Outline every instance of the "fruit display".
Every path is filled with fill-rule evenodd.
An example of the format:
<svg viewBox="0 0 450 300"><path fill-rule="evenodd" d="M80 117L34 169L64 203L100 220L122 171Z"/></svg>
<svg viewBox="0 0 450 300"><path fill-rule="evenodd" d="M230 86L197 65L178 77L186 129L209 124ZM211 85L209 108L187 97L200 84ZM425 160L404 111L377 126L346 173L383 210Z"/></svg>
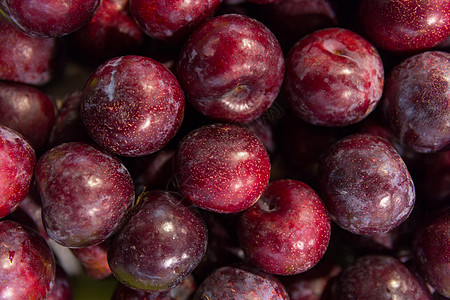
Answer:
<svg viewBox="0 0 450 300"><path fill-rule="evenodd" d="M450 0L207 0L0 0L0 300L300 300L389 299L416 300L450 299Z"/></svg>

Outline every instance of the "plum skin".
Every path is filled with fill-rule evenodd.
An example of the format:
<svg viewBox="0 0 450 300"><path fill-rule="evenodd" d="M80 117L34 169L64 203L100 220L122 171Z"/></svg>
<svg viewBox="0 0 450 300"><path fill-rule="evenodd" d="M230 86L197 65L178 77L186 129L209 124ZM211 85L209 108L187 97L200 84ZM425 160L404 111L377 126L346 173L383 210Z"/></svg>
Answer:
<svg viewBox="0 0 450 300"><path fill-rule="evenodd" d="M415 234L413 242L413 250L414 258L420 270L422 275L427 281L433 287L441 294L450 298L450 259L449 255L450 251L450 207L448 206L437 213L421 225Z"/></svg>
<svg viewBox="0 0 450 300"><path fill-rule="evenodd" d="M183 119L185 105L183 92L176 78L166 67L154 60L143 56L130 55L112 58L97 68L86 83L82 94L81 117L91 138L103 147L116 154L126 156L141 156L150 154L163 148L174 136L180 126Z"/></svg>
<svg viewBox="0 0 450 300"><path fill-rule="evenodd" d="M28 35L40 38L50 38L59 37L68 34L77 30L89 22L99 7L101 0L74 0L70 1L58 0L29 0L25 1L5 0L0 0L0 11L8 17L16 27Z"/></svg>
<svg viewBox="0 0 450 300"><path fill-rule="evenodd" d="M171 289L182 282L193 270L199 263L205 253L207 245L207 229L201 217L193 208L188 206L177 197L169 192L155 190L143 194L130 219L116 236L112 240L107 255L108 262L111 270L117 279L123 284L134 289L144 291L159 291Z"/></svg>
<svg viewBox="0 0 450 300"><path fill-rule="evenodd" d="M324 204L319 196L314 190L304 183L296 180L278 180L269 184L266 190L257 203L242 213L238 222L238 235L240 243L247 255L249 260L264 271L274 274L283 275L291 275L303 272L313 267L323 256L329 243L331 231L331 224Z"/></svg>
<svg viewBox="0 0 450 300"><path fill-rule="evenodd" d="M38 161L35 172L35 178L42 202L42 215L45 228L49 236L57 243L70 248L80 248L92 246L102 242L118 230L134 203L134 188L132 179L124 165L114 156L83 143L71 142L59 145L46 152Z"/></svg>
<svg viewBox="0 0 450 300"><path fill-rule="evenodd" d="M4 125L0 125L0 218L5 217L16 209L20 203L27 195L30 190L34 170L36 162L36 158L35 151L22 135Z"/></svg>
<svg viewBox="0 0 450 300"><path fill-rule="evenodd" d="M181 51L177 66L177 75L188 100L201 113L216 120L242 123L246 123L254 120L267 110L279 93L284 76L284 57L280 46L276 38L263 24L249 17L233 14L227 14L212 19L202 25L191 35Z"/></svg>
<svg viewBox="0 0 450 300"><path fill-rule="evenodd" d="M17 29L5 19L0 16L0 79L5 80L40 86L50 82L53 78L56 71L56 65L59 49L56 39L43 39L29 36Z"/></svg>
<svg viewBox="0 0 450 300"><path fill-rule="evenodd" d="M339 275L338 282L338 290L337 294L341 296L337 299L364 299L369 295L375 299L394 299L431 300L432 298L426 286L422 285L416 277L400 261L393 257L381 255L367 255L359 258Z"/></svg>
<svg viewBox="0 0 450 300"><path fill-rule="evenodd" d="M356 123L365 118L375 107L381 99L384 83L384 70L381 58L374 46L359 35L347 29L341 28L327 28L315 32L301 39L289 52L286 58L286 74L283 88L289 104L297 116L305 121L315 125L330 126L344 126Z"/></svg>
<svg viewBox="0 0 450 300"><path fill-rule="evenodd" d="M228 299L232 300L245 299L289 300L289 297L284 287L276 277L254 268L250 268L245 266L227 266L219 268L212 272L202 283L198 288L194 296L193 300L214 299Z"/></svg>
<svg viewBox="0 0 450 300"><path fill-rule="evenodd" d="M0 123L5 125L21 133L30 143L38 153L42 150L49 136L56 119L56 106L48 95L36 88L24 84L0 82Z"/></svg>
<svg viewBox="0 0 450 300"><path fill-rule="evenodd" d="M0 222L0 261L3 261L0 265L0 299L46 299L54 285L55 279L55 260L52 251L44 239L44 238L30 228L14 221L4 220Z"/></svg>
<svg viewBox="0 0 450 300"><path fill-rule="evenodd" d="M270 161L269 156L263 144L254 134L244 127L228 124L211 124L199 128L189 133L178 145L175 155L175 174L181 193L193 204L203 209L221 213L232 213L245 210L256 202L262 194L268 184L270 173Z"/></svg>
<svg viewBox="0 0 450 300"><path fill-rule="evenodd" d="M386 81L386 87L381 105L384 116L394 136L405 146L417 152L424 153L430 153L448 149L450 144L450 53L438 51L428 51L410 57L395 67Z"/></svg>
<svg viewBox="0 0 450 300"><path fill-rule="evenodd" d="M380 48L399 53L410 53L414 51L423 51L437 45L450 35L450 1L446 0L385 0L381 1L377 0L360 1L359 14L360 24L370 40Z"/></svg>
<svg viewBox="0 0 450 300"><path fill-rule="evenodd" d="M396 227L407 219L413 208L415 201L415 188L410 174L404 162L388 141L380 137L368 134L354 134L338 141L325 153L320 163L319 179L320 190L331 218L341 227L353 233L363 235L370 235L375 233L386 232Z"/></svg>
<svg viewBox="0 0 450 300"><path fill-rule="evenodd" d="M206 1L200 0L189 1L183 0L160 1L156 0L129 0L130 13L140 28L148 35L153 38L170 41L178 41L183 39L208 18L220 4L221 0Z"/></svg>

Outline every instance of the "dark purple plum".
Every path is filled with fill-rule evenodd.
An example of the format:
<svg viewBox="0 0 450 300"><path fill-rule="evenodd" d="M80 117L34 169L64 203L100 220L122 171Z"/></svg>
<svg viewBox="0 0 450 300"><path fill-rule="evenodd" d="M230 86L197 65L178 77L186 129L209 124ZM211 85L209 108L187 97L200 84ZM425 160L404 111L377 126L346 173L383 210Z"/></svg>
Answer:
<svg viewBox="0 0 450 300"><path fill-rule="evenodd" d="M152 59L141 56L130 55L114 58L99 66L86 83L82 96L81 117L89 133L93 140L113 153L125 156L141 156L153 153L164 147L175 134L181 124L183 118L185 105L183 92L176 78L166 67Z"/></svg>
<svg viewBox="0 0 450 300"><path fill-rule="evenodd" d="M4 300L11 299L46 299L55 282L55 263L53 254L50 248L43 238L31 229L14 221L6 220L0 222L0 289L0 299Z"/></svg>
<svg viewBox="0 0 450 300"><path fill-rule="evenodd" d="M434 47L446 39L450 34L450 0L445 0L366 0L361 2L359 14L360 24L365 31L368 37L376 46L390 51L399 52L422 51Z"/></svg>
<svg viewBox="0 0 450 300"><path fill-rule="evenodd" d="M395 67L386 81L386 86L382 102L382 107L385 118L394 136L404 145L417 152L428 153L448 149L450 144L450 53L435 51L428 51L410 57Z"/></svg>
<svg viewBox="0 0 450 300"><path fill-rule="evenodd" d="M450 298L450 207L447 207L438 212L423 224L419 228L415 235L413 247L415 261L419 268L423 276L431 286L437 290L441 294Z"/></svg>
<svg viewBox="0 0 450 300"><path fill-rule="evenodd" d="M321 193L331 217L339 226L353 233L364 235L371 235L377 233L386 232L395 228L407 219L413 208L415 201L415 187L408 170L402 159L389 142L380 137L368 134L354 134L338 141L325 153L320 166L320 181Z"/></svg>
<svg viewBox="0 0 450 300"><path fill-rule="evenodd" d="M342 300L351 299L394 299L417 300L432 300L431 295L427 288L423 286L417 277L412 273L398 260L390 256L375 255L371 256L363 256L357 260L340 274L338 281L338 299Z"/></svg>
<svg viewBox="0 0 450 300"><path fill-rule="evenodd" d="M14 81L27 84L38 85L43 85L49 82L54 76L56 69L57 54L58 50L56 39L42 39L28 36L17 29L4 18L0 15L0 80Z"/></svg>
<svg viewBox="0 0 450 300"><path fill-rule="evenodd" d="M190 300L195 292L197 287L193 276L190 275L179 284L175 287L171 289L166 291L146 292L132 289L124 285L119 283L116 288L112 297L111 300Z"/></svg>
<svg viewBox="0 0 450 300"><path fill-rule="evenodd" d="M101 0L73 0L69 1L63 0L29 0L25 1L19 0L0 0L0 10L4 15L8 17L15 26L29 35L41 38L59 37L73 32L77 30L87 23L94 15L100 4Z"/></svg>
<svg viewBox="0 0 450 300"><path fill-rule="evenodd" d="M331 229L330 221L324 204L319 196L314 190L304 183L296 180L279 180L271 182L257 203L245 211L240 216L237 230L240 243L250 261L259 268L269 273L281 275L291 275L300 273L310 269L319 262L326 250L330 239Z"/></svg>
<svg viewBox="0 0 450 300"><path fill-rule="evenodd" d="M58 265L56 265L55 281L53 287L47 297L46 300L72 300L73 298L73 293L70 279L69 277L63 268Z"/></svg>
<svg viewBox="0 0 450 300"><path fill-rule="evenodd" d="M22 134L29 142L38 153L43 149L51 130L55 122L56 114L56 106L48 95L34 87L22 84L5 82L0 82L0 123Z"/></svg>
<svg viewBox="0 0 450 300"><path fill-rule="evenodd" d="M0 218L4 217L15 210L19 205L22 200L26 197L30 189L34 170L36 162L36 158L34 150L24 137L15 131L5 126L0 125Z"/></svg>
<svg viewBox="0 0 450 300"><path fill-rule="evenodd" d="M143 194L132 216L118 234L113 238L107 254L110 267L115 277L123 284L134 289L144 291L161 291L173 288L182 282L197 266L205 253L207 244L207 229L200 215L193 209L182 202L180 198L168 192L158 191L152 191Z"/></svg>
<svg viewBox="0 0 450 300"><path fill-rule="evenodd" d="M333 126L344 126L356 123L365 118L375 107L381 98L384 84L384 70L382 61L376 49L366 40L355 32L342 28L329 28L317 31L301 39L289 52L286 59L286 75L284 87L284 91L290 105L297 116L314 125Z"/></svg>
<svg viewBox="0 0 450 300"><path fill-rule="evenodd" d="M49 136L48 143L49 147L52 148L60 144L68 142L79 142L90 143L92 142L81 118L81 112L82 92L78 90L69 94L62 99L62 105L59 111L59 113L56 119Z"/></svg>
<svg viewBox="0 0 450 300"><path fill-rule="evenodd" d="M225 266L217 269L206 278L197 290L193 300L216 299L239 300L246 299L288 300L289 297L285 289L276 277L270 275L260 271L252 270L245 268Z"/></svg>
<svg viewBox="0 0 450 300"><path fill-rule="evenodd" d="M107 253L110 243L109 239L99 244L84 248L70 249L75 256L80 261L84 268L85 273L89 276L95 279L104 279L112 274L107 259Z"/></svg>
<svg viewBox="0 0 450 300"><path fill-rule="evenodd" d="M152 38L157 39L171 41L177 41L181 40L191 33L194 29L207 20L213 13L220 4L222 0L212 0L208 1L198 0L172 0L168 1L148 0L130 0L130 12L134 19L143 31Z"/></svg>
<svg viewBox="0 0 450 300"><path fill-rule="evenodd" d="M248 129L236 125L218 124L214 124L201 127L189 133L178 146L175 156L175 175L181 192L188 200L198 207L215 212L226 213L238 212L246 209L255 203L263 193L268 183L270 174L270 162L268 154L262 142Z"/></svg>
<svg viewBox="0 0 450 300"><path fill-rule="evenodd" d="M137 52L144 40L144 34L132 19L128 12L128 0L103 0L100 4L99 9L87 25L78 30L71 35L71 41L70 45L74 48L76 55L80 55L83 59L97 65L111 58L118 56Z"/></svg>
<svg viewBox="0 0 450 300"><path fill-rule="evenodd" d="M102 242L118 230L134 203L134 189L131 177L124 165L117 158L86 144L73 142L62 144L46 152L39 160L36 166L35 177L41 198L43 222L49 236L59 244L72 248L79 248L88 247Z"/></svg>
<svg viewBox="0 0 450 300"><path fill-rule="evenodd" d="M187 99L201 113L217 120L244 123L254 120L267 110L274 101L280 90L284 74L284 58L279 43L273 34L261 23L246 16L234 14L226 14L214 18L205 23L191 35L181 51L177 67L177 74L179 78Z"/></svg>

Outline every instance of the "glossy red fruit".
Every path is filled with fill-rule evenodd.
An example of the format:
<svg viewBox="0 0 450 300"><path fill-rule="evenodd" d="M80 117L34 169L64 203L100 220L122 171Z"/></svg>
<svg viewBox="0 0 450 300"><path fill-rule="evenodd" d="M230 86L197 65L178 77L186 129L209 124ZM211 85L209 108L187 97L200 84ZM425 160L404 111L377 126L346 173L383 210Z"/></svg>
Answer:
<svg viewBox="0 0 450 300"><path fill-rule="evenodd" d="M36 88L21 84L5 82L0 82L0 123L10 128L15 130L24 136L30 143L34 149L38 152L42 151L45 144L56 119L56 106L48 95Z"/></svg>
<svg viewBox="0 0 450 300"><path fill-rule="evenodd" d="M206 278L197 290L193 299L195 300L212 299L226 299L230 300L251 299L284 300L288 300L289 297L285 289L277 278L259 270L239 267L222 267L217 269Z"/></svg>
<svg viewBox="0 0 450 300"><path fill-rule="evenodd" d="M73 298L73 293L71 284L71 280L63 268L58 265L56 265L56 269L55 282L46 300L72 300Z"/></svg>
<svg viewBox="0 0 450 300"><path fill-rule="evenodd" d="M450 0L368 0L361 1L359 15L360 22L368 37L376 46L390 51L401 52L418 51L428 49L437 45L446 39L450 34Z"/></svg>
<svg viewBox="0 0 450 300"><path fill-rule="evenodd" d="M161 291L173 288L182 282L197 266L205 253L207 244L207 229L200 215L190 207L186 205L176 196L168 192L158 191L145 192L142 196L131 217L118 234L113 238L107 254L110 267L116 278L125 285L134 289L142 291Z"/></svg>
<svg viewBox="0 0 450 300"><path fill-rule="evenodd" d="M389 142L380 137L368 134L355 134L340 140L336 143L324 154L320 167L320 181L321 193L331 217L341 227L356 234L367 235L389 231L398 226L407 219L413 208L415 201L415 190L413 181L404 162Z"/></svg>
<svg viewBox="0 0 450 300"><path fill-rule="evenodd" d="M92 139L110 151L123 156L141 156L150 154L164 147L175 134L181 124L183 118L185 105L183 92L175 76L161 64L149 58L141 56L122 56L110 60L99 66L86 83L82 96L81 117Z"/></svg>
<svg viewBox="0 0 450 300"><path fill-rule="evenodd" d="M171 0L167 1L149 0L130 0L130 12L134 19L143 31L152 38L173 41L181 40L193 31L197 27L208 19L220 4L222 0L211 0L207 1L199 0Z"/></svg>
<svg viewBox="0 0 450 300"><path fill-rule="evenodd" d="M330 28L317 31L303 38L290 50L286 59L286 76L284 90L289 103L297 116L314 125L335 126L344 126L356 123L365 118L375 107L381 98L384 82L384 70L382 61L376 49L362 37L354 32L343 28Z"/></svg>
<svg viewBox="0 0 450 300"><path fill-rule="evenodd" d="M93 64L98 65L111 58L118 56L137 52L137 51L142 44L144 39L144 34L128 13L128 0L102 0L98 10L89 23L73 33L70 38L71 44L74 49L75 55L80 56L85 60Z"/></svg>
<svg viewBox="0 0 450 300"><path fill-rule="evenodd" d="M53 77L56 70L57 55L58 49L56 40L51 38L47 39L42 39L28 36L17 29L4 18L0 15L0 79L34 85L43 85L49 82Z"/></svg>
<svg viewBox="0 0 450 300"><path fill-rule="evenodd" d="M215 212L226 213L238 212L246 209L255 203L263 193L268 183L270 174L270 162L268 154L262 142L251 132L247 129L236 125L212 124L197 129L189 133L178 146L175 157L176 178L181 192L188 200L198 207Z"/></svg>
<svg viewBox="0 0 450 300"><path fill-rule="evenodd" d="M74 248L88 247L102 242L118 230L122 224L126 215L130 210L134 202L134 189L132 179L124 165L116 158L111 155L96 149L86 144L73 142L59 145L45 153L39 160L36 166L35 179L41 196L43 221L48 235L55 241L64 246Z"/></svg>
<svg viewBox="0 0 450 300"><path fill-rule="evenodd" d="M432 216L432 217L419 227L415 235L413 247L415 261L419 267L421 273L428 283L441 294L450 298L450 207L447 207Z"/></svg>
<svg viewBox="0 0 450 300"><path fill-rule="evenodd" d="M255 205L244 211L240 217L237 230L240 243L246 253L249 260L258 267L267 272L280 275L291 275L300 273L310 269L319 262L326 250L330 239L331 229L330 221L323 202L315 191L303 182L292 180L280 180L270 183L265 192Z"/></svg>
<svg viewBox="0 0 450 300"><path fill-rule="evenodd" d="M14 221L5 220L7 221L0 221L0 262L0 299L46 299L55 282L55 263L53 254L50 248L43 238L31 229Z"/></svg>
<svg viewBox="0 0 450 300"><path fill-rule="evenodd" d="M418 279L398 260L389 256L373 255L371 256L364 256L358 259L350 266L341 273L338 280L338 299L346 300L355 299L363 299L370 295L370 299L398 299L421 300L431 300L432 298L426 287L422 285Z"/></svg>
<svg viewBox="0 0 450 300"><path fill-rule="evenodd" d="M0 219L6 216L17 208L22 200L26 197L29 191L32 180L36 159L35 153L30 144L26 141L24 137L15 131L5 126L0 125Z"/></svg>
<svg viewBox="0 0 450 300"><path fill-rule="evenodd" d="M386 120L394 136L404 145L417 152L426 153L444 150L450 147L450 53L438 51L428 51L410 57L395 67L386 82L386 87L382 102L382 109Z"/></svg>
<svg viewBox="0 0 450 300"><path fill-rule="evenodd" d="M279 44L274 35L261 23L246 16L234 14L227 14L212 19L204 24L191 35L181 51L177 67L177 74L187 98L195 108L203 114L218 120L246 123L254 120L267 110L274 101L280 90L284 74L284 58Z"/></svg>
<svg viewBox="0 0 450 300"><path fill-rule="evenodd" d="M89 22L94 15L100 3L100 0L74 0L70 1L60 0L29 0L25 1L19 0L0 0L0 10L12 21L15 26L30 36L35 36L40 38L59 37L74 32Z"/></svg>
<svg viewBox="0 0 450 300"><path fill-rule="evenodd" d="M119 283L116 288L112 297L111 300L190 300L197 287L195 283L194 276L190 275L178 285L170 290L164 291L146 292L132 289L124 285Z"/></svg>

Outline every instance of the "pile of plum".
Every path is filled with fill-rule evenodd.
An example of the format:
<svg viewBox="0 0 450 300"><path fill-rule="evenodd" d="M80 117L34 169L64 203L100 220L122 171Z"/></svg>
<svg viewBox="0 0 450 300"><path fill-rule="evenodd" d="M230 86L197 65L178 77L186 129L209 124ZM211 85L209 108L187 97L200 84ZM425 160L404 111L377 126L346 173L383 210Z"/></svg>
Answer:
<svg viewBox="0 0 450 300"><path fill-rule="evenodd" d="M0 299L81 299L71 285L80 272L99 282L110 279L116 284L107 294L113 299L208 300L249 299L333 300L354 299L450 299L450 0L72 0L0 0Z"/></svg>

